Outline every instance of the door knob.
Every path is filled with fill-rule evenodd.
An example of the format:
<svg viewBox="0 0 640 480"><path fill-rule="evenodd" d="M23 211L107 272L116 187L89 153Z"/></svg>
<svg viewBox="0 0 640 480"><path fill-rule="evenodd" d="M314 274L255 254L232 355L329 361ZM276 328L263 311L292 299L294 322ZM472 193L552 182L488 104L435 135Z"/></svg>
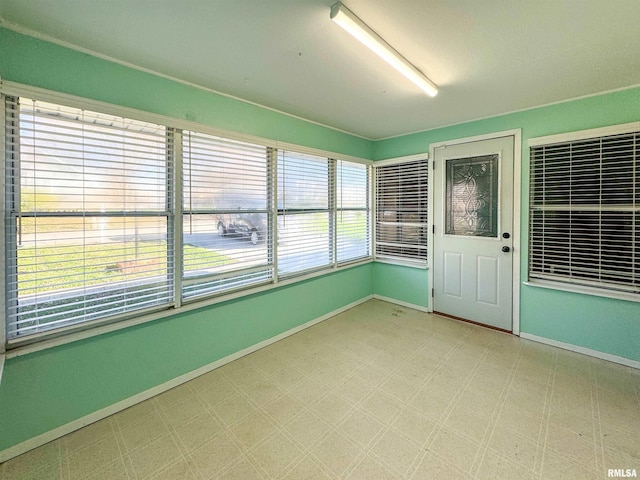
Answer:
<svg viewBox="0 0 640 480"><path fill-rule="evenodd" d="M503 246L502 248L502 252L506 253L510 252L510 247L508 246Z"/></svg>

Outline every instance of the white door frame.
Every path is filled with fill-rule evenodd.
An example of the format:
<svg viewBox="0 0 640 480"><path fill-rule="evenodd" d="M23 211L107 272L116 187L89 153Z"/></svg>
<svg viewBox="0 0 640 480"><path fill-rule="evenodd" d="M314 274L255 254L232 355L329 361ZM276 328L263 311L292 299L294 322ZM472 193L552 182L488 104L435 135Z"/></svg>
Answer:
<svg viewBox="0 0 640 480"><path fill-rule="evenodd" d="M512 279L513 283L512 296L512 332L515 336L520 334L520 285L521 245L520 241L521 215L521 172L522 148L521 129L509 130L430 144L429 151L429 158L432 163L432 168L435 160L435 152L437 148L510 136L514 138L513 173L513 246ZM434 246L433 219L434 212L433 208L434 202L434 174L429 174L429 210L428 214L429 244L429 253L428 257L429 267L428 281L432 292L434 283ZM430 294L428 311L433 313L433 294Z"/></svg>

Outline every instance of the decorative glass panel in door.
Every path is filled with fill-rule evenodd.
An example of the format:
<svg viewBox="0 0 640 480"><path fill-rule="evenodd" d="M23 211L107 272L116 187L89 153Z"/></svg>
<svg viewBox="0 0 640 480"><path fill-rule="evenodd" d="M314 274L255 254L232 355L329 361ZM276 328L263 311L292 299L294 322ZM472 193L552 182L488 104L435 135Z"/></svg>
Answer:
<svg viewBox="0 0 640 480"><path fill-rule="evenodd" d="M499 158L498 154L488 155L468 158L450 159L446 160L446 191L445 232L449 235L457 235L491 237L498 237L498 164Z"/></svg>

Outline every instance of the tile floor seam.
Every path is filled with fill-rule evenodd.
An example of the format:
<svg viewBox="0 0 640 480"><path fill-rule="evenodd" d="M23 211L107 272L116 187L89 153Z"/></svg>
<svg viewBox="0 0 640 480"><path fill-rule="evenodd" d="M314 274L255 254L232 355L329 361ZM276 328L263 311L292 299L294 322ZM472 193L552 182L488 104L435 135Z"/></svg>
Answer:
<svg viewBox="0 0 640 480"><path fill-rule="evenodd" d="M589 376L589 399L591 418L593 429L592 438L590 442L595 448L593 452L595 463L595 468L585 467L588 470L594 473L601 473L601 464L604 465L604 446L601 447L601 454L602 458L599 458L597 451L601 443L599 440L600 423L599 408L597 393L597 384L594 389L594 386L597 382L597 377L593 368L593 364L590 364L588 368ZM578 433L560 424L559 428L569 431L572 435ZM573 459L569 459L560 452L559 455L565 458L569 461L573 461ZM554 356L558 358L558 352L554 352ZM554 388L555 386L555 377L554 379ZM581 437L583 435L577 434Z"/></svg>
<svg viewBox="0 0 640 480"><path fill-rule="evenodd" d="M217 411L215 407L220 405L225 402L218 402L215 406L208 403L209 402L202 401L201 402L203 405L204 410L215 419L218 424L222 427L223 431L225 431L241 422L245 417L238 420L232 424L227 424L224 420L220 413ZM226 400L228 400L234 397L230 397ZM243 396L240 393L239 396Z"/></svg>
<svg viewBox="0 0 640 480"><path fill-rule="evenodd" d="M443 428L450 428L446 426L448 420L463 394L480 368L483 359L487 357L489 352L485 348L482 357L478 359L470 375L469 374L458 389L454 397L445 411L442 420L442 427L438 431L438 435ZM482 451L483 442L486 435L486 430L480 442L471 439L474 443L478 443L479 447L468 473L472 477L475 471L478 454ZM471 335L472 329L469 329L465 335L447 357L448 359L462 342L463 344L465 338ZM437 433L431 440L431 446L437 435ZM497 417L492 419L494 423ZM484 452L481 458L484 456Z"/></svg>
<svg viewBox="0 0 640 480"><path fill-rule="evenodd" d="M412 406L412 401L418 396L420 392L428 383L435 376L438 369L434 369L431 373L422 383L422 385L418 387L415 393L408 398L406 402L405 402L408 407ZM441 364L444 364L448 358L450 358L453 354L453 352L457 347L464 339L460 339L458 343L452 348L442 360ZM426 346L418 350L424 350L428 344ZM417 355L417 351L414 355ZM395 373L395 369L394 371L391 373Z"/></svg>
<svg viewBox="0 0 640 480"><path fill-rule="evenodd" d="M268 404L283 397L283 396L290 395L290 391L284 390L269 400L261 403L259 403L246 392L240 392L240 395L249 401L254 407L254 408L258 409L262 408L266 404Z"/></svg>
<svg viewBox="0 0 640 480"><path fill-rule="evenodd" d="M145 480L155 478L179 464L180 462L184 461L188 463L186 459L182 458L176 460L176 461L169 464L154 472L149 476L144 477Z"/></svg>
<svg viewBox="0 0 640 480"><path fill-rule="evenodd" d="M473 477L469 472L465 472L461 467L452 462L446 457L436 452L430 451L424 456L426 458L427 455L431 455L434 456L442 462L449 466L450 470L457 471L461 473L465 476L465 479L472 479ZM417 480L428 480L421 478L414 478L418 471L416 467L406 478ZM418 464L418 469L424 459Z"/></svg>
<svg viewBox="0 0 640 480"><path fill-rule="evenodd" d="M347 480L349 480L353 473L367 458L371 458L382 466L392 477L385 478L385 480L402 480L409 477L402 476L398 476L392 469L387 468L386 464L377 460L376 461L376 457L372 457L366 453L361 459L346 470L340 478Z"/></svg>
<svg viewBox="0 0 640 480"><path fill-rule="evenodd" d="M333 433L339 433L336 426L329 424L330 428L326 432L322 434L314 441L307 447L303 447L284 427L277 427L281 432L291 440L294 444L300 448L304 455L307 455L315 448L325 440Z"/></svg>
<svg viewBox="0 0 640 480"><path fill-rule="evenodd" d="M62 447L61 442L56 442L57 446L58 454L58 468L59 474L61 479L64 479L64 457L62 451ZM2 472L0 468L0 473L3 473ZM4 478L1 475L0 478Z"/></svg>
<svg viewBox="0 0 640 480"><path fill-rule="evenodd" d="M60 464L60 476L61 480L66 480L70 478L70 474L68 460L68 453L67 438L66 436L59 439L58 438L62 456ZM3 473L3 469L4 463L0 465L0 478L5 478Z"/></svg>
<svg viewBox="0 0 640 480"><path fill-rule="evenodd" d="M128 479L131 480L136 480L137 476L136 478L135 472L131 463L127 458L123 458L123 462L125 473L126 474Z"/></svg>
<svg viewBox="0 0 640 480"><path fill-rule="evenodd" d="M380 439L384 434L387 428L391 427L381 423L382 427L369 441L369 442L360 448L368 455L371 449ZM371 417L377 422L378 420L372 416L369 412L364 409L358 407L356 410L361 412L366 415ZM335 429L342 428L343 424L347 421L349 417L346 417Z"/></svg>
<svg viewBox="0 0 640 480"><path fill-rule="evenodd" d="M126 461L126 454L124 450L125 447L124 440L121 433L121 428L119 424L110 417L104 420L109 420L109 425L112 432L116 441L119 453L119 458L123 465L127 476L130 479L136 479L135 471L130 471L130 467ZM71 466L69 463L69 479L71 476Z"/></svg>
<svg viewBox="0 0 640 480"><path fill-rule="evenodd" d="M254 382L248 385L241 385L237 383L231 379L227 378L228 381L234 386L238 393L239 394L248 397L247 392L247 390L256 385L257 383L258 382ZM265 377L260 380L270 380L270 378L269 377Z"/></svg>
<svg viewBox="0 0 640 480"><path fill-rule="evenodd" d="M436 423L436 427L425 442L421 447L422 453L416 456L408 471L408 476L409 478L413 476L421 464L429 453L434 454L431 450L433 443L445 426L448 419L460 398L463 392L473 376L470 375L466 384L463 384L458 390L452 401L450 401L444 413L444 417L439 418ZM445 360L450 357L455 349L452 349L445 358ZM479 362L474 370L476 373L479 366Z"/></svg>
<svg viewBox="0 0 640 480"><path fill-rule="evenodd" d="M257 410L280 429L285 427L295 421L295 418L292 418L283 423L279 421L266 410L265 410L263 406L257 408ZM308 407L303 405L302 410L298 413L310 412Z"/></svg>
<svg viewBox="0 0 640 480"><path fill-rule="evenodd" d="M368 445L368 449L369 450L365 451L366 456L370 456L375 459L384 466L388 467L392 472L396 471L389 465L373 451L373 449L377 443L381 440L388 431L391 430L391 426L385 426L375 437L374 441L370 442Z"/></svg>
<svg viewBox="0 0 640 480"><path fill-rule="evenodd" d="M324 472L331 480L338 480L343 478L342 474L341 476L336 474L327 467L324 463L320 461L312 455L308 455L309 462L310 461L311 461L320 468L320 470Z"/></svg>
<svg viewBox="0 0 640 480"><path fill-rule="evenodd" d="M536 462L534 472L541 480L543 473L544 463L547 447L547 439L551 417L550 413L551 411L558 366L557 352L553 352L554 360L552 364L553 366L550 373L551 379L550 385L545 400L545 405L543 409L543 419L542 428L539 434L539 440L538 442L542 447L540 455L536 454Z"/></svg>
<svg viewBox="0 0 640 480"><path fill-rule="evenodd" d="M231 471L242 463L243 459L242 456L234 461L212 474L206 475L200 475L197 477L201 480L216 480L220 478L224 475L231 473ZM172 478L172 480L179 480L176 478Z"/></svg>
<svg viewBox="0 0 640 480"><path fill-rule="evenodd" d="M485 431L481 440L479 449L475 456L471 469L471 477L477 477L477 472L484 461L489 448L489 443L494 434L498 419L503 407L509 391L513 383L524 353L524 349L520 346L516 361L512 364L506 381L498 397L498 399L490 417L489 427Z"/></svg>
<svg viewBox="0 0 640 480"><path fill-rule="evenodd" d="M385 371L376 365L373 361L369 359L369 360L365 362L353 373L357 374L359 372L363 371L366 367L371 366L376 369L384 372L384 376L379 380L377 385L374 387L374 391L378 389L382 385L392 376L395 371L400 368L399 366L389 371Z"/></svg>
<svg viewBox="0 0 640 480"><path fill-rule="evenodd" d="M270 480L273 478L269 474L258 461L258 460L253 457L250 453L246 453L245 456L247 460L254 468L260 475L263 480ZM211 477L204 480L214 480L225 471L218 472L214 477ZM236 464L232 465L234 466L230 466L229 470L231 470Z"/></svg>
<svg viewBox="0 0 640 480"><path fill-rule="evenodd" d="M599 456L596 458L602 462L602 463L598 465L603 473L607 467L606 462L605 446L603 439L604 438L602 425L602 421L600 413L600 404L598 391L599 384L597 376L591 367L590 372L593 372L593 378L596 387L594 392L595 400L595 408L593 412L594 418L594 434L596 441L596 445L599 446Z"/></svg>
<svg viewBox="0 0 640 480"><path fill-rule="evenodd" d="M225 426L218 423L221 430L215 434L211 437L203 440L198 444L190 448L186 445L177 430L185 424L182 424L174 428L174 427L169 426L171 434L174 438L185 460L188 460L191 453L201 447L209 441L214 438L221 434L226 432ZM213 419L217 422L215 418Z"/></svg>
<svg viewBox="0 0 640 480"><path fill-rule="evenodd" d="M345 474L349 469L353 465L358 463L362 459L359 457L364 457L366 454L357 444L346 437L336 430L332 433L335 433L356 448L359 452L355 460L352 460L341 472L337 473L334 472L329 465L327 465L311 451L307 454L312 458L318 463L332 473L335 477L340 478L344 478ZM327 436L325 439L329 437Z"/></svg>
<svg viewBox="0 0 640 480"><path fill-rule="evenodd" d="M432 451L432 447L433 443L443 429L446 428L446 422L436 421L436 428L432 431L427 439L421 446L421 453L417 455L409 469L409 473L408 476L409 478L414 475L417 469L424 460L425 457L429 454L437 454ZM451 462L447 460L447 463L453 463Z"/></svg>
<svg viewBox="0 0 640 480"><path fill-rule="evenodd" d="M591 408L593 427L593 440L596 446L597 451L595 459L596 461L596 469L604 472L605 464L604 442L602 440L602 429L600 415L600 407L598 391L598 383L597 376L593 364L589 366Z"/></svg>
<svg viewBox="0 0 640 480"><path fill-rule="evenodd" d="M174 434L171 431L168 436L175 446L179 452L179 456L174 463L176 464L180 461L188 461L187 457L184 455L180 447L180 443ZM133 477L139 480L144 480L155 477L160 473L165 470L165 466L158 468L158 467L147 475L138 476L136 472L134 466L134 473L136 473ZM160 437L148 443L150 444L159 440L164 437ZM168 469L168 466L174 464L172 463L166 466ZM131 462L131 458L129 454L129 459Z"/></svg>
<svg viewBox="0 0 640 480"><path fill-rule="evenodd" d="M271 438L275 436L279 433L284 434L281 429L279 429L277 425L271 424L277 429L265 437L251 446L247 447L240 441L231 429L232 427L224 428L222 434L226 434L231 440L235 446L235 447L239 449L243 456L251 457L249 456L264 444L267 444Z"/></svg>
<svg viewBox="0 0 640 480"><path fill-rule="evenodd" d="M155 397L152 400L162 422L168 431L173 441L178 448L182 460L186 462L190 468L188 454L186 447L176 432L176 428L166 420L165 413ZM203 408L207 407L195 394L191 395L198 400ZM188 386L189 392L194 390ZM183 386L181 385L174 388L180 388ZM122 437L122 433L120 430L120 434ZM156 476L159 472L155 472ZM135 476L131 478L138 478ZM117 427L121 430L120 426ZM150 443L156 440L152 440ZM133 449L132 452L137 449Z"/></svg>
<svg viewBox="0 0 640 480"><path fill-rule="evenodd" d="M281 474L278 478L285 478L290 475L291 472L305 461L309 461L318 467L322 469L322 466L317 463L313 458L306 454L305 454L299 458L287 467Z"/></svg>
<svg viewBox="0 0 640 480"><path fill-rule="evenodd" d="M268 472L252 454L248 453L244 455L246 459L261 476L265 480L274 480L283 477L286 472L290 471L290 466L298 460L300 462L304 459L304 455L301 456L291 461L289 465L285 467L283 471L278 474L278 476L274 477ZM236 466L241 463L242 459L237 459L239 460L230 465L216 474L215 477L211 477L211 480L217 479L221 475L226 472L232 470Z"/></svg>
<svg viewBox="0 0 640 480"><path fill-rule="evenodd" d="M132 453L134 453L144 447L146 445L138 445L129 449L128 449L121 430L121 427L118 426L117 441L122 457L128 456ZM148 442L146 443L150 443L161 437L165 434L171 432L171 427L164 422L164 419L160 418L168 431L163 434L161 434L151 438L151 439L147 438Z"/></svg>

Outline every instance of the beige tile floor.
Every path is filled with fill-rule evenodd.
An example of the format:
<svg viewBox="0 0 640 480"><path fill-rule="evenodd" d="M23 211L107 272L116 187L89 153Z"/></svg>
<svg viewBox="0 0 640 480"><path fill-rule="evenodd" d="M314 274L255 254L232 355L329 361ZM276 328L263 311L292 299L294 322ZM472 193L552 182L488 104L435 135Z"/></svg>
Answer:
<svg viewBox="0 0 640 480"><path fill-rule="evenodd" d="M408 309L377 300L373 300L167 392L0 465L1 479L291 479L605 479L609 468L635 468L640 475L640 371L528 341L513 336Z"/></svg>

